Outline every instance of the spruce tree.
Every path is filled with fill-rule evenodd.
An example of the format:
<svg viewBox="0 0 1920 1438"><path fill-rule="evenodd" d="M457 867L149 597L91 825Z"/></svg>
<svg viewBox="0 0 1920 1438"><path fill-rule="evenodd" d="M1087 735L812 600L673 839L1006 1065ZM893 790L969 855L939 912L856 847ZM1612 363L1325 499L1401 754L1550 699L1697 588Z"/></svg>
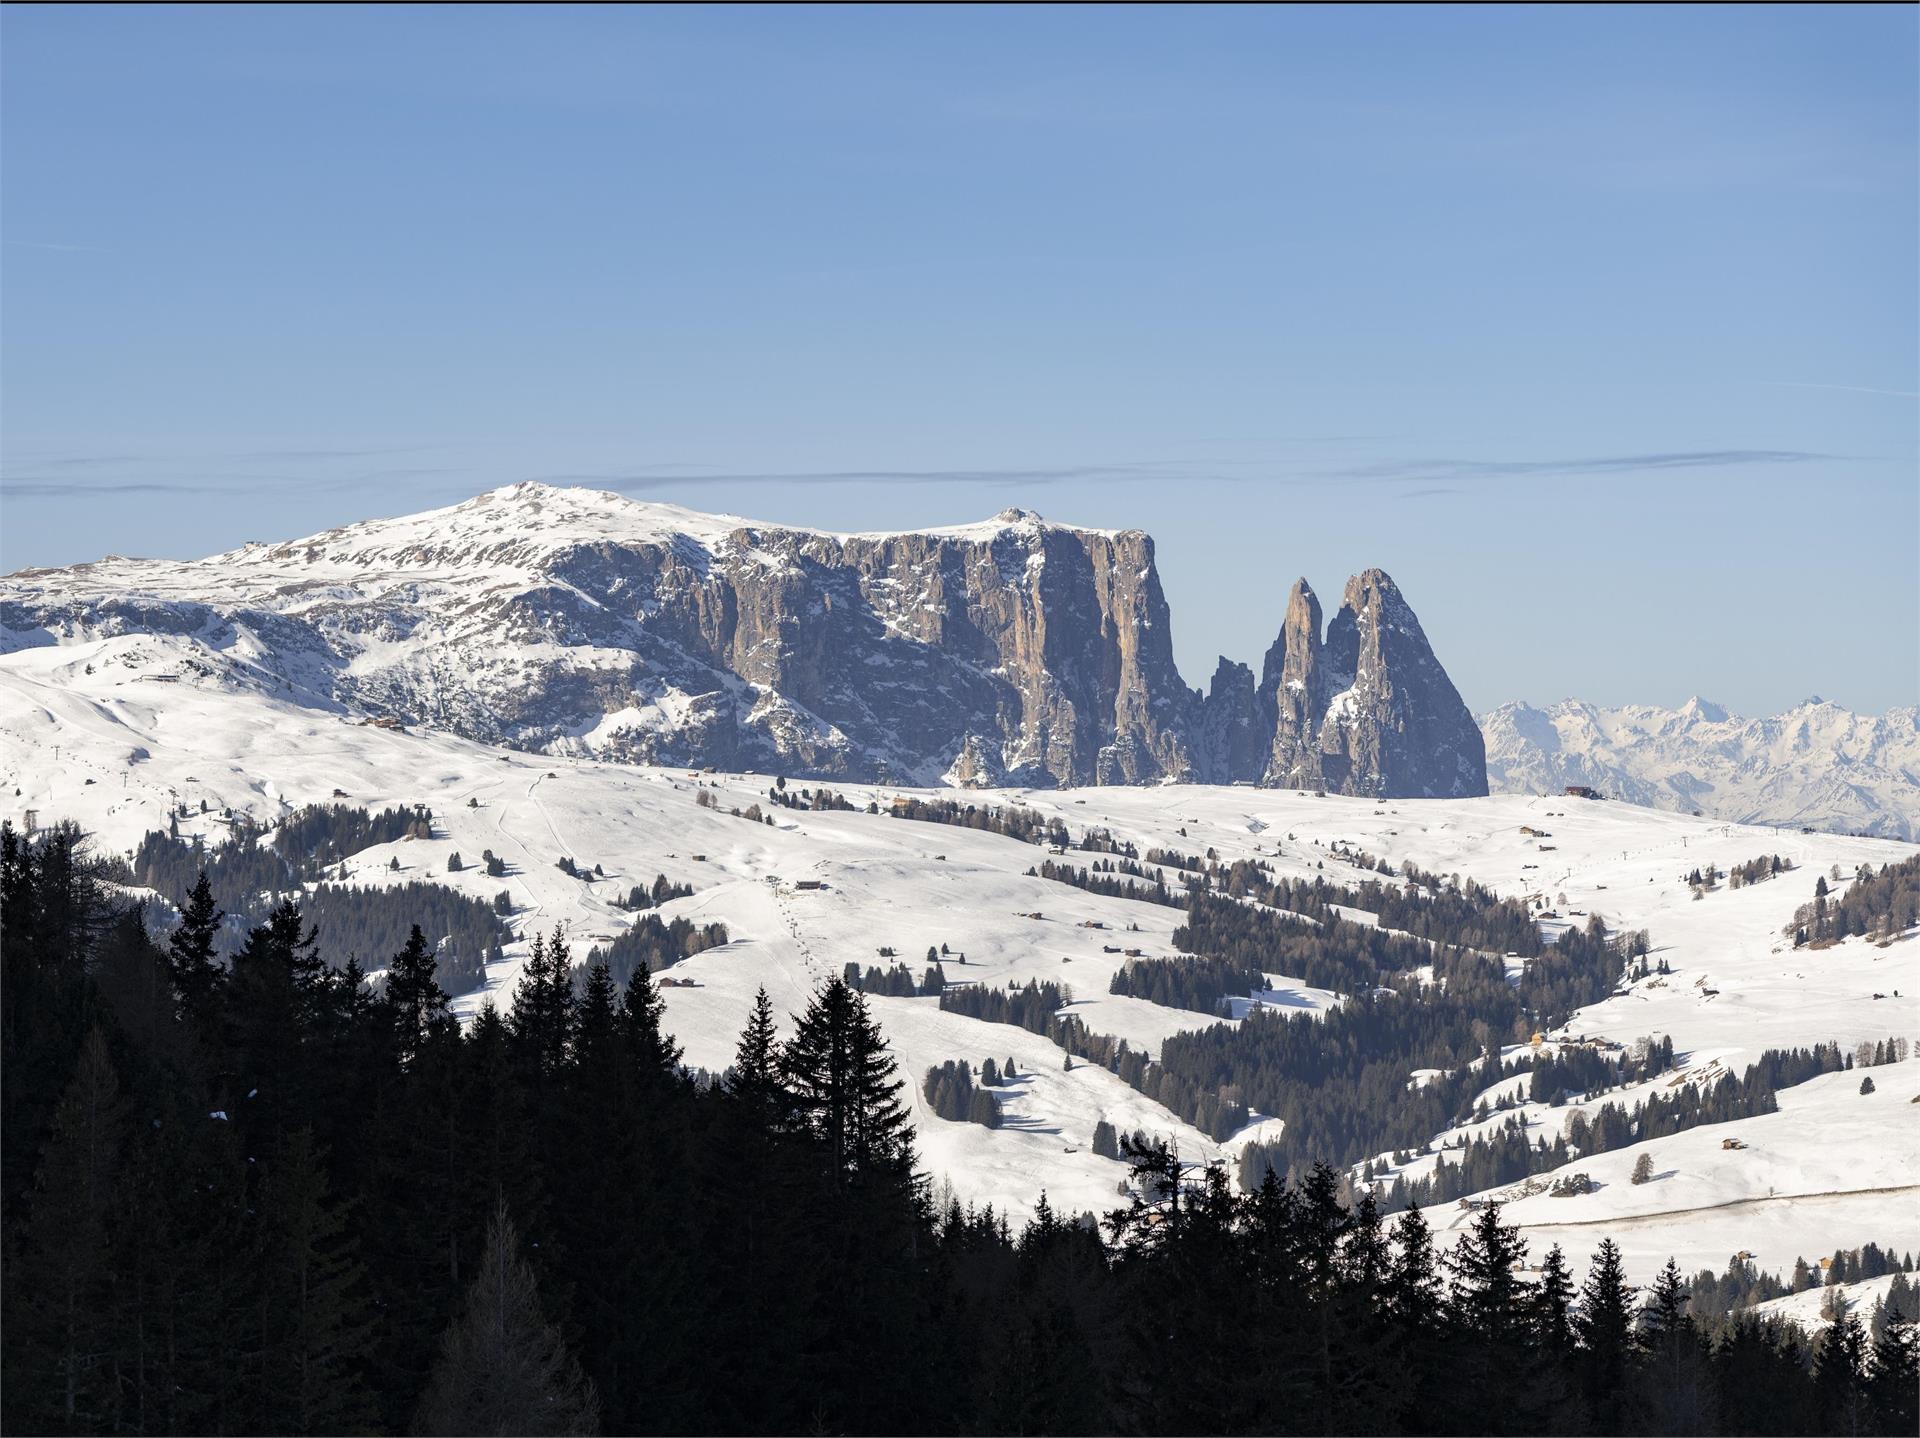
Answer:
<svg viewBox="0 0 1920 1438"><path fill-rule="evenodd" d="M1714 1431L1716 1416L1708 1354L1688 1309L1692 1291L1671 1257L1652 1284L1649 1303L1642 1316L1641 1403L1652 1426L1664 1433L1690 1434Z"/></svg>
<svg viewBox="0 0 1920 1438"><path fill-rule="evenodd" d="M629 1065L644 1087L652 1087L670 1080L679 1072L682 1050L664 1028L665 1005L645 965L638 965L629 979L620 1014L620 1023Z"/></svg>
<svg viewBox="0 0 1920 1438"><path fill-rule="evenodd" d="M1571 1274L1560 1245L1556 1243L1549 1250L1542 1262L1541 1275L1529 1298L1534 1341L1542 1351L1558 1360L1563 1358L1572 1350L1573 1334L1570 1318L1574 1289Z"/></svg>
<svg viewBox="0 0 1920 1438"><path fill-rule="evenodd" d="M1910 1434L1916 1431L1916 1395L1920 1393L1920 1352L1916 1349L1914 1326L1899 1306L1889 1303L1882 1329L1872 1348L1867 1384L1872 1410L1878 1415L1879 1431L1885 1434Z"/></svg>
<svg viewBox="0 0 1920 1438"><path fill-rule="evenodd" d="M726 1076L726 1089L765 1125L777 1124L786 1105L780 1085L780 1034L774 1025L774 1003L766 994L766 985L760 985L753 996L753 1007L733 1049L733 1065Z"/></svg>
<svg viewBox="0 0 1920 1438"><path fill-rule="evenodd" d="M529 1075L537 1080L552 1080L562 1071L571 1042L575 1013L570 953L566 945L563 931L557 927L549 940L537 934L517 985L507 1023L522 1063Z"/></svg>
<svg viewBox="0 0 1920 1438"><path fill-rule="evenodd" d="M261 1236L257 1343L259 1392L255 1405L268 1432L322 1434L360 1431L371 1419L373 1409L364 1385L364 1368L372 1347L372 1315L346 1205L330 1202L323 1158L308 1128L286 1135L267 1166L258 1201Z"/></svg>
<svg viewBox="0 0 1920 1438"><path fill-rule="evenodd" d="M432 1028L451 1021L449 1000L436 978L437 960L419 925L414 924L405 947L389 961L383 995L392 1015L397 1053L403 1063L411 1061Z"/></svg>
<svg viewBox="0 0 1920 1438"><path fill-rule="evenodd" d="M1833 1295L1834 1318L1817 1341L1813 1371L1814 1394L1820 1417L1832 1433L1855 1435L1867 1432L1867 1347L1865 1332L1855 1310L1842 1294Z"/></svg>
<svg viewBox="0 0 1920 1438"><path fill-rule="evenodd" d="M8 1263L7 1296L11 1312L4 1336L9 1357L7 1387L19 1384L21 1391L6 1394L8 1410L24 1417L28 1431L103 1432L116 1426L114 1372L105 1360L114 1347L113 1314L114 1273L111 1222L127 1129L126 1102L101 1029L89 1031L72 1078L53 1116L52 1135L35 1180L20 1256Z"/></svg>
<svg viewBox="0 0 1920 1438"><path fill-rule="evenodd" d="M215 903L206 871L202 869L181 911L181 919L168 941L168 971L184 1011L203 1019L209 1014L212 995L222 976L222 969L215 955L215 942L224 916Z"/></svg>
<svg viewBox="0 0 1920 1438"><path fill-rule="evenodd" d="M1610 1237L1601 1239L1581 1291L1581 1305L1574 1324L1582 1347L1582 1394L1601 1431L1618 1432L1625 1426L1625 1380L1633 1349L1631 1298L1618 1245Z"/></svg>
<svg viewBox="0 0 1920 1438"><path fill-rule="evenodd" d="M1461 1325L1489 1345L1513 1344L1525 1326L1518 1273L1528 1247L1515 1228L1501 1224L1499 1204L1488 1204L1480 1210L1469 1229L1448 1258L1454 1276L1450 1304Z"/></svg>
<svg viewBox="0 0 1920 1438"><path fill-rule="evenodd" d="M503 1203L494 1211L478 1269L457 1316L446 1332L439 1356L414 1421L414 1432L424 1435L585 1435L599 1430L599 1407L595 1391L559 1334L544 1315L534 1274L521 1254L516 1231Z"/></svg>
<svg viewBox="0 0 1920 1438"><path fill-rule="evenodd" d="M783 1047L781 1069L799 1121L823 1148L829 1171L841 1179L873 1174L904 1180L911 1171L913 1152L908 1112L898 1098L903 1085L863 996L838 978L825 984L795 1023L794 1037Z"/></svg>

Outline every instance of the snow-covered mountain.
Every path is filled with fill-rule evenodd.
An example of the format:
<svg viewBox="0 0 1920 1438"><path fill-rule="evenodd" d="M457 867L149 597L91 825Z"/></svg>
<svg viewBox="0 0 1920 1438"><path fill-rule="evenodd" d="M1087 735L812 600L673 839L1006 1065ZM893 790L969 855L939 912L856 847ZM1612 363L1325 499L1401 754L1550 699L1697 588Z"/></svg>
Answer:
<svg viewBox="0 0 1920 1438"><path fill-rule="evenodd" d="M1207 696L1186 687L1173 661L1170 620L1147 534L1062 527L1017 509L976 525L894 534L830 534L529 482L430 513L359 524L190 562L111 558L66 569L23 571L0 582L0 650L145 632L191 640L182 680L250 688L330 711L421 724L485 742L616 759L928 784L1117 784L1176 780L1263 782L1377 796L1482 794L1487 790L1480 734L1391 578L1374 569L1352 579L1323 639L1318 603L1301 580L1258 687L1249 668L1224 661Z"/></svg>
<svg viewBox="0 0 1920 1438"><path fill-rule="evenodd" d="M1570 699L1543 709L1512 702L1481 716L1490 785L1495 793L1559 794L1566 785L1585 785L1627 802L1741 822L1915 840L1920 837L1920 708L1895 708L1880 716L1856 714L1816 697L1778 716L1747 720L1696 697L1677 709L1640 706L1606 708Z"/></svg>

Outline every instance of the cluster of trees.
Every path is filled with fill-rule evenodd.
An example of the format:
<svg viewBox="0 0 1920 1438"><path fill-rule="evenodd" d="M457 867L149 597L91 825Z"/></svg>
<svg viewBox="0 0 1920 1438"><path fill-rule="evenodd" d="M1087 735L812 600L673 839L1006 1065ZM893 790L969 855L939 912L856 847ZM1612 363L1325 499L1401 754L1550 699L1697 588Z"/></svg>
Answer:
<svg viewBox="0 0 1920 1438"><path fill-rule="evenodd" d="M782 776L768 792L768 799L777 805L793 810L820 812L825 811L855 812L857 806L837 792L824 788L789 791ZM870 803L866 806L866 812L877 812L877 805Z"/></svg>
<svg viewBox="0 0 1920 1438"><path fill-rule="evenodd" d="M1179 1008L1211 1015L1227 1015L1231 996L1246 997L1267 987L1265 975L1259 969L1222 958L1198 958L1190 959L1129 959L1111 978L1109 993L1143 998L1166 1007Z"/></svg>
<svg viewBox="0 0 1920 1438"><path fill-rule="evenodd" d="M993 807L951 800L905 797L894 800L890 811L895 818L950 825L998 834L1028 843L1049 843L1064 847L1069 843L1069 833L1063 820L1056 816L1049 818L1022 806Z"/></svg>
<svg viewBox="0 0 1920 1438"><path fill-rule="evenodd" d="M1331 907L1317 924L1304 924L1292 915L1303 911L1276 912L1213 893L1195 892L1189 904L1187 922L1173 930L1172 942L1183 951L1231 961L1236 968L1288 974L1312 986L1352 993L1368 989L1397 973L1413 970L1433 959L1436 950L1424 940L1345 920Z"/></svg>
<svg viewBox="0 0 1920 1438"><path fill-rule="evenodd" d="M1673 1066L1674 1051L1671 1036L1650 1036L1639 1041L1632 1050L1618 1055L1595 1048L1569 1046L1532 1056L1527 1094L1532 1101L1558 1104L1576 1095L1589 1095L1660 1074Z"/></svg>
<svg viewBox="0 0 1920 1438"><path fill-rule="evenodd" d="M1410 1181L1397 1176L1381 1199L1388 1213L1415 1204L1431 1206L1559 1168L1573 1159L1675 1134L1695 1127L1778 1111L1776 1091L1824 1073L1852 1067L1834 1043L1803 1050L1768 1050L1738 1078L1726 1073L1710 1087L1690 1083L1652 1094L1630 1107L1610 1100L1591 1112L1579 1108L1569 1115L1561 1134L1531 1138L1518 1116L1457 1146L1451 1163L1443 1150L1428 1177ZM1664 1041L1668 1064L1671 1058L1670 1041ZM1572 1187L1561 1191L1570 1193L1592 1190Z"/></svg>
<svg viewBox="0 0 1920 1438"><path fill-rule="evenodd" d="M1911 1252L1900 1258L1893 1250L1871 1242L1858 1248L1837 1250L1827 1257L1828 1266L1823 1272L1818 1263L1810 1264L1804 1258L1796 1259L1788 1292L1803 1292L1823 1284L1838 1285L1864 1281L1894 1273L1908 1274L1914 1272L1914 1259Z"/></svg>
<svg viewBox="0 0 1920 1438"><path fill-rule="evenodd" d="M637 972L660 972L693 955L729 943L727 926L716 921L701 925L684 916L666 922L653 914L644 914L603 948L596 947L589 955L588 964L605 963L611 971L616 984L625 987Z"/></svg>
<svg viewBox="0 0 1920 1438"><path fill-rule="evenodd" d="M1855 1064L1860 1067L1870 1067L1906 1061L1911 1051L1910 1041L1906 1037L1894 1035L1879 1041L1862 1040L1856 1048L1854 1055Z"/></svg>
<svg viewBox="0 0 1920 1438"><path fill-rule="evenodd" d="M1134 1202L1111 1220L1123 1268L1144 1261L1179 1275L1139 1325L1188 1355L1177 1373L1145 1373L1123 1390L1155 1405L1158 1428L1172 1412L1205 1431L1238 1432L1893 1432L1913 1423L1915 1368L1911 1324L1894 1320L1871 1346L1856 1319L1810 1348L1795 1328L1742 1315L1715 1322L1690 1313L1690 1286L1671 1262L1655 1279L1643 1307L1626 1281L1617 1247L1605 1239L1580 1284L1556 1246L1529 1270L1527 1244L1494 1207L1480 1212L1455 1250L1438 1257L1425 1216L1411 1209L1388 1226L1367 1196L1346 1206L1334 1171L1317 1165L1292 1185L1269 1173L1254 1192L1236 1197L1217 1167L1195 1173L1167 1149L1134 1150Z"/></svg>
<svg viewBox="0 0 1920 1438"><path fill-rule="evenodd" d="M374 812L342 805L305 807L283 821L269 842L262 842L262 831L239 820L228 843L213 847L153 830L144 837L129 865L107 860L97 870L104 877L153 889L178 909L185 909L203 879L225 914L214 935L215 952L227 959L239 950L250 927L262 923L284 899L295 896L318 935L317 957L336 969L356 960L363 971L374 968L403 945L415 924L433 938L444 986L457 995L480 985L486 964L498 960L511 935L496 904L464 895L444 885L417 881L376 888L314 881L332 862L370 846L430 830L431 812L422 806Z"/></svg>
<svg viewBox="0 0 1920 1438"><path fill-rule="evenodd" d="M1869 864L1862 864L1850 884L1836 897L1831 896L1826 876L1816 878L1812 904L1800 906L1790 927L1796 946L1834 942L1859 934L1878 942L1887 942L1920 922L1920 855L1900 863L1883 865L1876 873Z"/></svg>
<svg viewBox="0 0 1920 1438"><path fill-rule="evenodd" d="M937 962L931 963L917 980L906 963L896 963L885 970L870 965L863 972L857 961L848 961L844 968L843 979L848 985L865 993L891 997L919 997L940 995L946 989L944 971Z"/></svg>
<svg viewBox="0 0 1920 1438"><path fill-rule="evenodd" d="M1001 1112L998 1100L973 1083L971 1066L966 1060L951 1060L928 1070L923 1085L923 1094L937 1116L950 1121L977 1123L992 1130L1001 1126Z"/></svg>
<svg viewBox="0 0 1920 1438"><path fill-rule="evenodd" d="M379 889L320 883L299 898L303 914L319 936L318 956L336 968L355 958L367 970L406 944L410 930L418 927L431 937L444 986L457 995L482 985L486 964L502 960L502 947L513 938L495 903L479 900L435 883L412 881Z"/></svg>
<svg viewBox="0 0 1920 1438"><path fill-rule="evenodd" d="M1502 961L1468 950L1439 950L1433 956L1439 987L1401 992L1347 982L1348 1001L1321 1015L1286 1015L1270 1010L1256 1011L1235 1027L1218 1026L1171 1037L1163 1043L1157 1067L1185 1082L1188 1093L1225 1097L1286 1122L1282 1134L1269 1146L1268 1159L1283 1173L1319 1158L1347 1165L1388 1149L1424 1143L1428 1135L1454 1122L1488 1077L1483 1067L1507 1037L1551 1024L1580 1003L1591 1003L1612 989L1624 963L1620 950L1595 931L1575 931L1527 966L1517 985L1509 984ZM1406 1076L1415 1069L1438 1070L1428 1082L1409 1090ZM1328 925L1320 934L1374 934L1353 925ZM1346 962L1359 964L1369 952L1363 939ZM1196 916L1215 902L1196 896ZM1258 963L1261 950L1255 945L1245 961Z"/></svg>
<svg viewBox="0 0 1920 1438"><path fill-rule="evenodd" d="M230 820L228 842L210 848L199 835L183 839L174 825L145 834L128 864L106 859L104 872L121 881L153 889L178 907L205 870L219 893L232 896L236 913L254 921L272 907L278 896L297 891L305 883L321 878L329 866L373 845L432 836L432 811L424 806L390 808L376 813L347 805L315 805L296 810L270 832L239 815Z"/></svg>
<svg viewBox="0 0 1920 1438"><path fill-rule="evenodd" d="M1770 879L1782 873L1791 871L1794 867L1792 861L1777 855L1767 855L1736 865L1725 873L1731 889Z"/></svg>
<svg viewBox="0 0 1920 1438"><path fill-rule="evenodd" d="M759 994L722 1083L690 1081L643 967L622 994L603 962L576 988L564 941L543 941L505 1015L489 1007L466 1030L452 1021L424 939L391 956L383 995L315 961L298 907L283 903L223 968L196 906L163 946L102 894L67 831L31 848L0 826L0 1219L9 1274L0 1301L0 1425L19 1432L1429 1432L1912 1432L1915 1377L1911 1325L1891 1315L1876 1343L1849 1317L1811 1351L1795 1330L1750 1319L1696 1323L1671 1266L1638 1318L1615 1253L1605 1245L1579 1297L1558 1254L1524 1276L1525 1243L1490 1209L1444 1261L1417 1212L1386 1226L1367 1197L1348 1207L1328 1167L1236 1197L1218 1167L1197 1173L1162 1146L1128 1144L1131 1201L1098 1226L1060 1219L1044 1200L1017 1236L993 1211L936 1210L917 1176L900 1081L861 994L830 980L780 1042L770 1003Z"/></svg>
<svg viewBox="0 0 1920 1438"><path fill-rule="evenodd" d="M981 984L963 984L944 988L940 994L940 1009L983 1021L1011 1024L1037 1034L1053 1036L1058 1012L1071 1002L1071 991L1057 984L1030 980L1024 987L1010 986L1004 990Z"/></svg>
<svg viewBox="0 0 1920 1438"><path fill-rule="evenodd" d="M643 911L663 904L674 899L693 896L695 891L691 885L671 881L663 874L657 874L651 886L634 885L630 887L624 898L615 900L615 906L630 912Z"/></svg>
<svg viewBox="0 0 1920 1438"><path fill-rule="evenodd" d="M337 862L374 845L395 842L403 838L432 839L432 810L424 805L393 807L374 813L359 807L344 805L310 805L294 812L275 825L273 844L293 865L308 867Z"/></svg>
<svg viewBox="0 0 1920 1438"><path fill-rule="evenodd" d="M1122 859L1118 861L1120 873L1130 877L1116 877L1115 861L1095 861L1090 869L1076 867L1069 863L1044 860L1038 867L1028 869L1028 875L1064 883L1098 895L1149 902L1174 907L1183 907L1187 901L1185 892L1178 894L1168 888L1163 874L1157 871L1150 873L1134 860ZM1204 884L1205 878L1197 878L1189 882Z"/></svg>
<svg viewBox="0 0 1920 1438"><path fill-rule="evenodd" d="M1110 1121L1104 1119L1097 1121L1092 1135L1091 1150L1096 1155L1116 1160L1123 1159L1122 1142L1132 1145L1135 1150L1144 1151L1149 1147L1151 1140L1144 1130L1135 1129L1131 1135L1121 1136ZM1131 1196L1132 1189L1130 1184L1122 1184L1122 1190Z"/></svg>

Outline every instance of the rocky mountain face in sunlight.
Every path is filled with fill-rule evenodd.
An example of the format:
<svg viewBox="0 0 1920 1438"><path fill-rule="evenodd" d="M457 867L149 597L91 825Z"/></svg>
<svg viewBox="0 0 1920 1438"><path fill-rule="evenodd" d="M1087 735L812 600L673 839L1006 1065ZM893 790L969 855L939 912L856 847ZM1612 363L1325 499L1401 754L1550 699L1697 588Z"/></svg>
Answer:
<svg viewBox="0 0 1920 1438"><path fill-rule="evenodd" d="M1245 782L1376 796L1473 796L1488 790L1480 733L1391 578L1375 569L1353 578L1323 635L1318 602L1304 580L1295 586L1261 677L1225 659L1204 696L1185 685L1172 658L1171 619L1146 533L1069 528L1016 509L976 525L892 534L837 534L711 515L582 490L523 483L446 509L186 562L110 559L64 569L24 571L0 583L0 640L7 648L116 634L163 633L193 640L180 682L257 687L307 704L523 748L658 763L964 786Z"/></svg>

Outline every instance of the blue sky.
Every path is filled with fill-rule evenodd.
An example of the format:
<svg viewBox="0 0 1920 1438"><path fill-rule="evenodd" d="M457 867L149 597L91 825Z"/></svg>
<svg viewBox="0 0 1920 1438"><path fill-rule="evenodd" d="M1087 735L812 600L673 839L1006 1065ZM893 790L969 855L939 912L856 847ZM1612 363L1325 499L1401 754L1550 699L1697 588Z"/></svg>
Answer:
<svg viewBox="0 0 1920 1438"><path fill-rule="evenodd" d="M1694 692L1757 713L1818 693L1861 709L1913 703L1920 692L1920 355L1916 351L1916 9L1909 7L1091 9L14 8L4 12L0 568L66 563L110 552L186 556L444 503L527 477L838 529L961 522L1017 503L1065 521L1153 532L1188 680L1204 684L1218 652L1258 664L1299 573L1333 606L1347 574L1376 563L1399 579L1470 705L1516 698L1676 703Z"/></svg>

